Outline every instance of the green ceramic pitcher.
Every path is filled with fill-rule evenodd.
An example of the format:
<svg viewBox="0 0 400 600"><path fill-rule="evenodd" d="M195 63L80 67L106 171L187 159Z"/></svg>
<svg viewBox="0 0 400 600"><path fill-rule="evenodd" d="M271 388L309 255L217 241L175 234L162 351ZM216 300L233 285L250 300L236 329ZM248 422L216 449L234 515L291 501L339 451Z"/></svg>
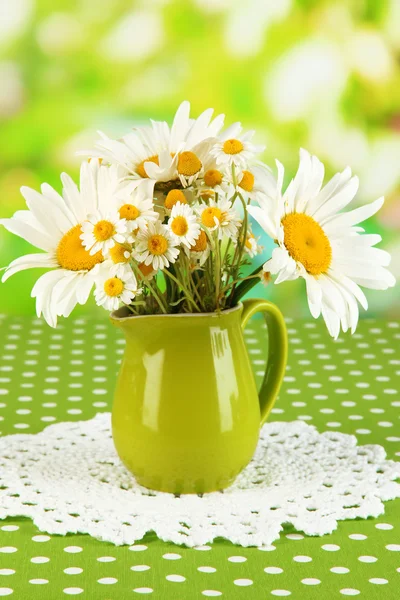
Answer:
<svg viewBox="0 0 400 600"><path fill-rule="evenodd" d="M260 427L266 419L273 405L285 371L287 352L287 333L282 315L275 305L265 300L249 299L234 308L217 313L134 316L124 307L111 314L111 322L123 330L126 338L126 347L117 383L112 414L112 429L115 446L122 461L142 486L175 494L212 492L227 487L250 460L256 448ZM260 311L265 315L268 333L268 358L264 379L258 394L243 336L243 329L252 315Z"/></svg>

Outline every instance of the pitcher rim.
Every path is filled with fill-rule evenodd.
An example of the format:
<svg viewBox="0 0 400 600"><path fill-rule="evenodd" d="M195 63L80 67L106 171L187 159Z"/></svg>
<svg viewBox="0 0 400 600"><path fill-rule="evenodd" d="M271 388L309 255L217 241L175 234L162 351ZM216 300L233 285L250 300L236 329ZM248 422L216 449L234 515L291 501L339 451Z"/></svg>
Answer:
<svg viewBox="0 0 400 600"><path fill-rule="evenodd" d="M243 308L242 302L238 302L238 304L233 307L219 311L195 313L168 313L166 314L162 313L142 315L129 314L125 316L120 316L117 314L121 311L124 311L128 307L123 306L116 310L110 313L110 319L115 320L119 322L126 320L133 319L141 319L155 317L159 318L160 317L164 318L169 317L178 318L187 317L185 318L194 317L198 318L203 317L219 318L220 316L232 313Z"/></svg>

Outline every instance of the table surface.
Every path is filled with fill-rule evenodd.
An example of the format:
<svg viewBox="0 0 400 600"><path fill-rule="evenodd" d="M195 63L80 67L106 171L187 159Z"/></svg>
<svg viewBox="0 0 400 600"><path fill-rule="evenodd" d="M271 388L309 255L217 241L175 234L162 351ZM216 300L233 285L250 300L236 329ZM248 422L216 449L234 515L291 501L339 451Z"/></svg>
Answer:
<svg viewBox="0 0 400 600"><path fill-rule="evenodd" d="M397 600L400 596L400 500L385 503L385 514L378 518L340 522L337 531L325 537L307 537L288 527L270 548L242 548L222 539L203 547L190 549L161 541L152 533L133 546L116 547L84 535L51 536L41 533L30 520L16 517L0 521L0 595L25 600L56 600L74 595L91 600L118 600L144 596L166 600L190 600L207 597L254 600L289 596L295 599L334 599L357 595L368 600ZM361 322L355 336L345 335L336 341L331 341L322 322L288 321L290 353L286 376L278 399L270 419L282 421L305 420L323 431L328 429L356 435L360 444L382 444L390 458L400 457L400 399L399 394L400 356L400 323L368 319ZM98 412L110 410L114 385L124 344L121 334L104 320L90 319L71 319L53 330L37 319L2 317L0 321L0 426L1 434L38 432L52 422L89 419ZM245 334L256 378L259 384L263 371L266 331L262 321L253 319Z"/></svg>

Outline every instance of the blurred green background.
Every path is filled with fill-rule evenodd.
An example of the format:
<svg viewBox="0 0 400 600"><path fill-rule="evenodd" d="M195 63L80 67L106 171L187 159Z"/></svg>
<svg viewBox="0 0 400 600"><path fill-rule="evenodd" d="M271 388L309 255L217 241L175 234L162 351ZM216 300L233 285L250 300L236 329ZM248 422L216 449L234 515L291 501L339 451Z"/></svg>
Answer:
<svg viewBox="0 0 400 600"><path fill-rule="evenodd" d="M383 246L392 253L392 272L400 277L400 0L353 0L343 1L303 0L142 0L0 0L0 215L10 216L25 204L18 190L22 184L36 188L45 180L60 190L59 174L64 170L76 177L79 167L78 149L93 147L97 128L117 137L148 118L170 119L183 98L191 101L193 116L210 106L226 114L226 123L240 119L245 127L257 129L257 140L268 144L263 159L272 166L276 157L286 165L288 179L297 169L299 146L304 146L325 162L328 176L350 164L362 182L356 202L369 202L381 195L387 198L383 209L366 227L383 235ZM34 270L16 275L0 288L0 312L33 314L34 310L30 290L40 271ZM278 286L257 287L253 295L267 295L289 316L308 315L303 280ZM399 286L388 292L366 292L370 302L369 315L400 316ZM28 244L0 228L1 267L23 253L31 251ZM78 311L96 311L92 303ZM269 257L271 247L266 243L265 260Z"/></svg>

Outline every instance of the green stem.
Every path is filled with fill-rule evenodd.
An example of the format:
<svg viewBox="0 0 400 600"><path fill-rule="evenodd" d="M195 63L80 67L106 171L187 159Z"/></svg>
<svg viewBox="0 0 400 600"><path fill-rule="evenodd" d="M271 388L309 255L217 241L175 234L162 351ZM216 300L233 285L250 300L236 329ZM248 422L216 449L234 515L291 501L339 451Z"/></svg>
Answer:
<svg viewBox="0 0 400 600"><path fill-rule="evenodd" d="M166 270L162 271L169 277L177 284L178 288L181 288L182 290L185 294L188 301L193 305L197 312L201 312L201 311L194 300L184 284L177 279L174 275L166 269Z"/></svg>
<svg viewBox="0 0 400 600"><path fill-rule="evenodd" d="M231 306L236 306L242 297L247 293L260 281L258 277L259 273L263 270L263 264L254 270L251 275L242 280L242 283L237 287L235 291L233 291Z"/></svg>

